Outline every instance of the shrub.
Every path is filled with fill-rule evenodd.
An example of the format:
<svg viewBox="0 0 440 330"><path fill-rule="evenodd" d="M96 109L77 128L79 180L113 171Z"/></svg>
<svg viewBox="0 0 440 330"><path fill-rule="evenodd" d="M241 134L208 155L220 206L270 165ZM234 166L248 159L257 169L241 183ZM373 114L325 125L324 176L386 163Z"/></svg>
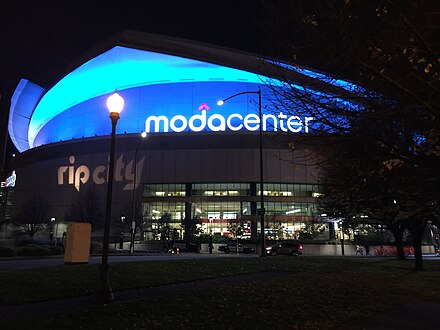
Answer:
<svg viewBox="0 0 440 330"><path fill-rule="evenodd" d="M48 247L51 252L51 255L61 255L65 252L64 251L62 246L52 246Z"/></svg>
<svg viewBox="0 0 440 330"><path fill-rule="evenodd" d="M397 254L397 248L395 247L388 247L390 248L384 247L379 247L374 249L374 254L380 256L396 256ZM411 247L404 247L404 253L406 256L415 254L414 253L414 249Z"/></svg>
<svg viewBox="0 0 440 330"><path fill-rule="evenodd" d="M17 255L22 256L46 256L51 255L51 250L47 247L37 245L33 244L30 244L25 246L17 248Z"/></svg>
<svg viewBox="0 0 440 330"><path fill-rule="evenodd" d="M23 237L25 238L16 239L15 245L18 246L36 245L41 246L47 246L47 247L53 244L53 241L52 241L48 239L36 239L27 237Z"/></svg>
<svg viewBox="0 0 440 330"><path fill-rule="evenodd" d="M212 243L222 244L226 244L234 240L227 236L214 234L212 237Z"/></svg>
<svg viewBox="0 0 440 330"><path fill-rule="evenodd" d="M15 245L19 247L25 246L33 243L33 242L32 238L28 237L19 237L21 238L17 238L15 242Z"/></svg>
<svg viewBox="0 0 440 330"><path fill-rule="evenodd" d="M98 254L102 253L102 243L100 243L96 241L92 241L90 247L90 253L93 254Z"/></svg>
<svg viewBox="0 0 440 330"><path fill-rule="evenodd" d="M12 257L16 255L16 252L14 248L10 246L0 246L0 257Z"/></svg>

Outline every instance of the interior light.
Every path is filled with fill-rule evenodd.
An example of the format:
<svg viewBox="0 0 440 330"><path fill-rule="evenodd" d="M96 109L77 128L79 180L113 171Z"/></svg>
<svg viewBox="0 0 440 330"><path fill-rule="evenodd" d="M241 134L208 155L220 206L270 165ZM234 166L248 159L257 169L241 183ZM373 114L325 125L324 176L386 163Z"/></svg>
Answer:
<svg viewBox="0 0 440 330"><path fill-rule="evenodd" d="M288 211L287 210L286 214L289 214L301 212L301 209L296 209Z"/></svg>

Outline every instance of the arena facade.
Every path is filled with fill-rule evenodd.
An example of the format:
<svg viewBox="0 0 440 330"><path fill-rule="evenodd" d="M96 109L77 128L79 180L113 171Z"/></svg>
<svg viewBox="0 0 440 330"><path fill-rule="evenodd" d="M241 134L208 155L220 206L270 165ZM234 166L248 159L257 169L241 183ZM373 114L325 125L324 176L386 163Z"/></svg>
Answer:
<svg viewBox="0 0 440 330"><path fill-rule="evenodd" d="M12 98L9 125L10 136L19 152L12 165L16 175L13 214L18 215L35 200L49 205L44 215L60 224L54 236L60 236L62 225L74 220L76 210L103 215L106 188L111 125L105 99L116 90L126 101L117 126L112 222L113 234L119 233L121 223L135 221L139 239L153 239L160 220L169 215L174 237L184 237L184 220L196 219L204 233L230 235L228 223L242 221L246 230L245 237L256 238L259 230L260 189L259 140L260 121L263 129L263 192L266 215L266 236L293 238L302 225L317 215L316 199L319 195L316 169L306 155L314 150L300 147L299 142L293 150L290 141L303 140L313 133L314 117L296 114L292 109L275 108L272 102L275 70L281 68L276 61L261 56L186 40L130 31L125 31L98 45L76 62L58 82L47 90L25 79L20 81ZM293 70L293 79L316 80L316 90L341 88L339 80L332 85L319 79L320 74L305 70ZM259 118L257 90L261 90L263 115ZM222 106L217 106L217 101L242 92L247 92L229 100ZM99 235L99 226L95 226L95 234ZM143 139L140 132L148 132Z"/></svg>

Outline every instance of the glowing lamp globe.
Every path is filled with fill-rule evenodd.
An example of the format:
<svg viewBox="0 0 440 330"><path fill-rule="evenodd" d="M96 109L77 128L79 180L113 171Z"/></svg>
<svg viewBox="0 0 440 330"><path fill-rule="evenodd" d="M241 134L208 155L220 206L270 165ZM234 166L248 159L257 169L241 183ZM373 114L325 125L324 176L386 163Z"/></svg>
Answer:
<svg viewBox="0 0 440 330"><path fill-rule="evenodd" d="M224 100L219 100L217 103L218 106L222 106L224 104Z"/></svg>
<svg viewBox="0 0 440 330"><path fill-rule="evenodd" d="M110 113L117 113L119 114L122 110L124 106L124 99L117 93L119 92L115 92L115 93L108 97L107 100L107 107Z"/></svg>

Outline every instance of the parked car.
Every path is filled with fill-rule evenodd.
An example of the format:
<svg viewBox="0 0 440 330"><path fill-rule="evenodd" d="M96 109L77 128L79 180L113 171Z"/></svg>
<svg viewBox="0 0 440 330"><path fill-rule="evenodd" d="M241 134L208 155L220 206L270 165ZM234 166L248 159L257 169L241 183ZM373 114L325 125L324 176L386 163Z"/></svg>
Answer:
<svg viewBox="0 0 440 330"><path fill-rule="evenodd" d="M169 240L167 247L165 248L165 252L171 253L184 252L196 252L197 249L195 244L191 243L190 242L188 247L186 241L182 240L171 240L170 242Z"/></svg>
<svg viewBox="0 0 440 330"><path fill-rule="evenodd" d="M275 256L279 254L294 256L302 255L302 253L303 247L299 241L293 240L288 240L284 241L280 241L273 245L273 246L265 248L268 255Z"/></svg>
<svg viewBox="0 0 440 330"><path fill-rule="evenodd" d="M225 254L232 253L237 253L237 243L228 243L228 244L220 246L218 248L219 251L223 251ZM255 251L255 249L245 246L238 244L238 253L246 253L244 254L254 253Z"/></svg>

